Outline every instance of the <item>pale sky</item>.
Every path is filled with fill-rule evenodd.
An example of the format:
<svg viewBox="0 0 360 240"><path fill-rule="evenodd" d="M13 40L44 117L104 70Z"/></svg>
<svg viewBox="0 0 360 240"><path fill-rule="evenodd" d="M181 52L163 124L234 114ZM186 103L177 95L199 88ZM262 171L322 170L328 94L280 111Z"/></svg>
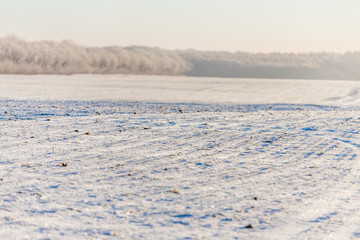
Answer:
<svg viewBox="0 0 360 240"><path fill-rule="evenodd" d="M30 41L39 40L71 40L81 45L94 46L102 46L115 45L122 46L137 45L154 46L167 49L188 49L263 52L271 52L276 51L291 52L328 51L336 52L355 51L360 51L360 0L0 0L0 37L12 34Z"/></svg>

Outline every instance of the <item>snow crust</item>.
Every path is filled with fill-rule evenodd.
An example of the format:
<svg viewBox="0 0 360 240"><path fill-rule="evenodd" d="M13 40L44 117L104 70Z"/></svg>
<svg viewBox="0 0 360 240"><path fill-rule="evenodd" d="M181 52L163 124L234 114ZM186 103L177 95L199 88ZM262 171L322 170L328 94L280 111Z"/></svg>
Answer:
<svg viewBox="0 0 360 240"><path fill-rule="evenodd" d="M7 239L260 239L348 239L360 237L359 201L360 197L360 166L358 154L360 146L358 92L360 83L343 81L214 79L200 78L77 75L73 76L0 76L0 105L0 181L1 187L0 210L0 239Z"/></svg>

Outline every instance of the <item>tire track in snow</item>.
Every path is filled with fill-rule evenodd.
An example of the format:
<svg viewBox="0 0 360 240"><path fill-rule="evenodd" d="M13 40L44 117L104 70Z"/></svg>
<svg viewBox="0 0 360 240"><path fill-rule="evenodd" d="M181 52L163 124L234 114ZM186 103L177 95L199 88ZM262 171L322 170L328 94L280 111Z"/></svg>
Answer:
<svg viewBox="0 0 360 240"><path fill-rule="evenodd" d="M320 199L314 201L309 209L313 211L308 211L304 214L314 226L304 229L296 237L302 238L309 236L319 236L323 235L325 237L335 239L355 237L354 232L355 228L360 224L360 218L358 214L360 211L360 205L356 204L360 199L360 178L358 174L360 173L360 165L359 158L357 157L348 161L352 162L347 166L350 170L343 172L344 176L327 189L322 195ZM345 143L352 151L349 152L349 158L351 158L351 154L360 150L360 144L346 140L335 138L334 141ZM346 157L342 162L347 161Z"/></svg>

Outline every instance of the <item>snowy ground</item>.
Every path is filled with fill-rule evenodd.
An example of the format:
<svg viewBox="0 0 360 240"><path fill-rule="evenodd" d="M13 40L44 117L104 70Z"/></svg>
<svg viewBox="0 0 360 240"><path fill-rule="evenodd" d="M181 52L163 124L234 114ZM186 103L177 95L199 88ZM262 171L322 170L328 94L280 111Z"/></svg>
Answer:
<svg viewBox="0 0 360 240"><path fill-rule="evenodd" d="M360 146L360 108L358 108L360 83L335 81L263 80L106 76L71 76L67 77L33 76L0 76L0 185L0 239L212 239L339 239L360 238L360 165L358 153Z"/></svg>

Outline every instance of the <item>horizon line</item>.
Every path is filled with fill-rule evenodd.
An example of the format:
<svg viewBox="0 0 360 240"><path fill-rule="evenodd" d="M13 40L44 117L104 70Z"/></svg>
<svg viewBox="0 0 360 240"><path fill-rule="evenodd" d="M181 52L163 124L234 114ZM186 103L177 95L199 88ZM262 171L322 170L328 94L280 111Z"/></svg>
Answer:
<svg viewBox="0 0 360 240"><path fill-rule="evenodd" d="M333 54L344 54L349 53L360 52L360 49L356 50L337 51L323 50L315 50L293 51L295 50L287 51L280 51L276 50L266 51L258 51L240 50L208 49L200 49L189 47L191 48L168 48L159 46L145 45L138 44L126 45L108 44L110 45L92 45L83 43L79 43L71 39L54 40L48 39L29 40L25 38L15 34L7 34L7 35L0 37L0 39L11 38L15 38L27 42L31 43L40 42L56 42L60 43L65 42L69 42L82 47L89 48L103 48L112 47L129 48L134 47L155 48L160 49L168 51L188 51L211 52L225 52L235 54L233 53L238 53L263 54L316 54L320 53Z"/></svg>

